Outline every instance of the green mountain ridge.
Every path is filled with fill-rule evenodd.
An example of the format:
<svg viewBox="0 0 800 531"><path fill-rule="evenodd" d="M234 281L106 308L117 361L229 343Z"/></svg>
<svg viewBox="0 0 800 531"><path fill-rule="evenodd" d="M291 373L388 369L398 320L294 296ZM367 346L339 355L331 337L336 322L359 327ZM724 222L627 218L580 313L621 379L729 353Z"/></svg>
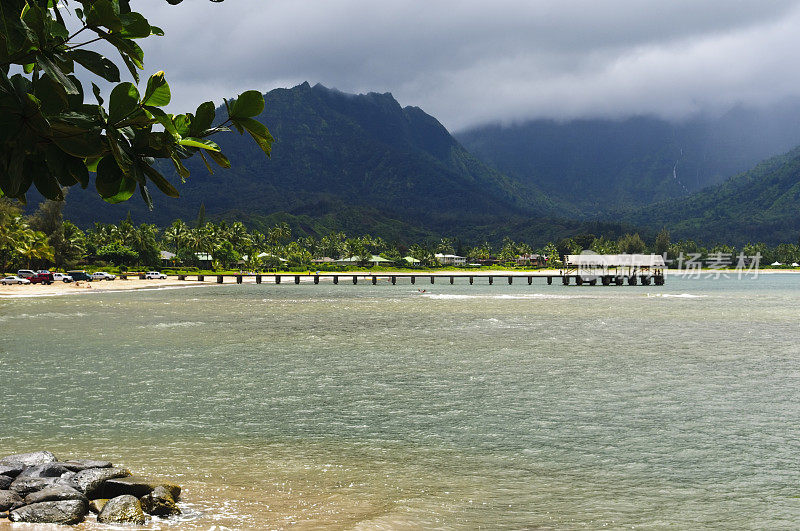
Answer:
<svg viewBox="0 0 800 531"><path fill-rule="evenodd" d="M690 238L709 243L719 242L740 245L750 242L762 241L768 244L796 243L800 232L800 146L786 153L763 161L750 170L735 176L720 184L698 192L686 198L665 201L627 213L621 214L617 218L630 223L653 228L667 227L675 238Z"/></svg>
<svg viewBox="0 0 800 531"><path fill-rule="evenodd" d="M118 221L130 210L135 221L165 224L176 218L194 219L202 203L209 218L241 218L253 222L282 213L292 219L305 219L309 230L350 230L368 232L376 226L387 233L458 234L467 226L497 225L561 213L567 209L534 187L522 185L487 166L464 149L437 120L417 107L401 107L391 94L350 95L318 85L302 84L290 89L276 89L266 94L266 109L258 118L267 125L276 139L271 160L265 160L250 139L231 133L214 137L231 160L234 168L209 175L199 158L186 164L192 173L186 183L177 185L182 197L174 200L157 195L155 211L149 213L142 202L135 198L123 205L107 205L91 190L70 192L65 209L65 216L84 226L96 221ZM175 174L171 169L163 168L168 176Z"/></svg>

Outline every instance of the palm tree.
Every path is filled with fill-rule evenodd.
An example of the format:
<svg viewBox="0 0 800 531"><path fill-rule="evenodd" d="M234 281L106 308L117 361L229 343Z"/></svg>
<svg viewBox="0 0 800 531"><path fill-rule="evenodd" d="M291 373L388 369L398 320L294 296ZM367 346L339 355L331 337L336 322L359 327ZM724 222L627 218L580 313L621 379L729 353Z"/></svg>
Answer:
<svg viewBox="0 0 800 531"><path fill-rule="evenodd" d="M188 238L189 228L183 220L177 219L164 231L163 236L165 243L170 246L175 253L178 253L185 244Z"/></svg>
<svg viewBox="0 0 800 531"><path fill-rule="evenodd" d="M45 260L51 263L54 259L54 253L53 248L49 245L46 234L42 232L26 229L21 233L22 237L21 240L17 242L16 253L26 261L28 268L32 268L32 264L34 260Z"/></svg>

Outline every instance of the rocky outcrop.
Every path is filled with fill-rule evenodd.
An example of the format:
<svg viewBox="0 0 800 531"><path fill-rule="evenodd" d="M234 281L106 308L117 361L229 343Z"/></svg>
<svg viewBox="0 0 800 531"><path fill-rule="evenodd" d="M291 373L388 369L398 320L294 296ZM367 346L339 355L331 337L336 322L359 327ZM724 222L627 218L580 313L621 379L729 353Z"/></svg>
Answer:
<svg viewBox="0 0 800 531"><path fill-rule="evenodd" d="M157 487L164 487L173 499L178 499L181 491L180 487L176 485L159 481L155 481L145 478L137 476L130 476L121 478L111 479L105 482L102 489L99 493L99 497L111 498L122 495L128 494L140 498L150 493Z"/></svg>
<svg viewBox="0 0 800 531"><path fill-rule="evenodd" d="M59 462L51 452L42 451L23 454L16 454L0 458L0 519L8 519L14 522L58 524L76 524L82 522L90 509L97 514L99 523L144 525L148 518L145 512L162 518L181 514L177 501L181 492L181 487L172 483L131 476L131 472L125 468L112 466L111 462L101 460L77 459Z"/></svg>
<svg viewBox="0 0 800 531"><path fill-rule="evenodd" d="M104 506L96 520L101 523L118 524L134 524L141 525L146 522L146 517L142 509L139 499L130 495L122 495L109 500Z"/></svg>
<svg viewBox="0 0 800 531"><path fill-rule="evenodd" d="M0 465L22 464L26 467L40 465L57 461L55 455L48 451L39 451L30 453L17 454L6 456L0 459Z"/></svg>
<svg viewBox="0 0 800 531"><path fill-rule="evenodd" d="M10 463L8 464L0 464L0 475L8 476L13 478L19 475L26 467L26 466L21 463Z"/></svg>
<svg viewBox="0 0 800 531"><path fill-rule="evenodd" d="M15 509L24 505L23 498L16 493L12 491L2 490L0 493L0 512L6 512Z"/></svg>
<svg viewBox="0 0 800 531"><path fill-rule="evenodd" d="M52 463L48 463L28 467L20 473L18 477L59 477L70 471L66 467L59 463L54 462Z"/></svg>
<svg viewBox="0 0 800 531"><path fill-rule="evenodd" d="M90 501L89 506L90 511L96 514L100 513L105 505L108 501L108 499L101 498L97 498Z"/></svg>
<svg viewBox="0 0 800 531"><path fill-rule="evenodd" d="M31 504L49 501L79 500L88 503L88 500L85 495L71 487L60 485L55 485L30 494L24 498L25 504Z"/></svg>
<svg viewBox="0 0 800 531"><path fill-rule="evenodd" d="M17 477L10 485L9 490L15 492L24 498L29 494L58 484L63 484L61 478L57 478L21 477Z"/></svg>
<svg viewBox="0 0 800 531"><path fill-rule="evenodd" d="M84 500L66 500L64 501L50 501L26 505L10 512L9 519L14 522L39 523L64 524L76 524L83 521L88 511L88 503Z"/></svg>
<svg viewBox="0 0 800 531"><path fill-rule="evenodd" d="M170 491L165 486L157 486L152 492L140 498L142 508L145 513L156 516L167 517L181 514L181 510L178 507Z"/></svg>
<svg viewBox="0 0 800 531"><path fill-rule="evenodd" d="M90 468L79 472L68 480L74 485L76 489L83 493L90 498L98 497L109 498L113 496L98 495L98 493L107 481L116 478L121 478L132 475L129 470L122 468Z"/></svg>
<svg viewBox="0 0 800 531"><path fill-rule="evenodd" d="M83 470L94 468L110 468L113 466L111 462L105 461L85 459L75 459L59 463L59 464L74 472L79 472Z"/></svg>

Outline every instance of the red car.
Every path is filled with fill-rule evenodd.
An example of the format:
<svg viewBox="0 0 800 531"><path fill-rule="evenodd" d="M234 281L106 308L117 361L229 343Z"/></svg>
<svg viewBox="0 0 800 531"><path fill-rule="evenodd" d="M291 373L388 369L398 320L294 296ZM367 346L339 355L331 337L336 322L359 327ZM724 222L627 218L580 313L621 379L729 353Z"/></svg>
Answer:
<svg viewBox="0 0 800 531"><path fill-rule="evenodd" d="M35 284L40 283L48 285L53 283L54 279L52 273L37 272L36 274L28 279L31 284Z"/></svg>

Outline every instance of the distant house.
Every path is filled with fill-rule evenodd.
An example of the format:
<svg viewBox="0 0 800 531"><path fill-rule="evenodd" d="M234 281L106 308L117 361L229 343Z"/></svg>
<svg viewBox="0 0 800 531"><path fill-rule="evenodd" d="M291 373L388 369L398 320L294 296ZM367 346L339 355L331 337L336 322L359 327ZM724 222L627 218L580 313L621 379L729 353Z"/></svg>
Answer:
<svg viewBox="0 0 800 531"><path fill-rule="evenodd" d="M206 253L194 253L198 261L198 267L201 269L212 269L213 255Z"/></svg>
<svg viewBox="0 0 800 531"><path fill-rule="evenodd" d="M516 265L525 266L523 265L541 266L545 265L546 259L543 255L537 254L524 254L518 256L515 260Z"/></svg>
<svg viewBox="0 0 800 531"><path fill-rule="evenodd" d="M267 258L277 258L278 262L286 264L287 260L276 256L269 253L263 252L259 254L258 253L257 258L263 261ZM248 259L248 255L243 255L237 263L239 265L244 265Z"/></svg>
<svg viewBox="0 0 800 531"><path fill-rule="evenodd" d="M325 265L332 265L336 263L336 262L337 261L332 258L328 257L324 257L320 258L311 260L312 264Z"/></svg>
<svg viewBox="0 0 800 531"><path fill-rule="evenodd" d="M350 256L352 257L341 258L335 261L336 265L352 266L356 266L362 263L361 258L357 256ZM393 263L392 261L384 258L378 255L372 255L368 263L372 267L386 266Z"/></svg>
<svg viewBox="0 0 800 531"><path fill-rule="evenodd" d="M467 261L466 257L455 255L438 253L434 255L438 262L443 265L465 266Z"/></svg>
<svg viewBox="0 0 800 531"><path fill-rule="evenodd" d="M421 265L421 261L417 259L412 256L407 256L401 259L410 265L415 267Z"/></svg>
<svg viewBox="0 0 800 531"><path fill-rule="evenodd" d="M176 254L168 251L161 251L160 256L161 266L167 266L176 265L177 261Z"/></svg>

